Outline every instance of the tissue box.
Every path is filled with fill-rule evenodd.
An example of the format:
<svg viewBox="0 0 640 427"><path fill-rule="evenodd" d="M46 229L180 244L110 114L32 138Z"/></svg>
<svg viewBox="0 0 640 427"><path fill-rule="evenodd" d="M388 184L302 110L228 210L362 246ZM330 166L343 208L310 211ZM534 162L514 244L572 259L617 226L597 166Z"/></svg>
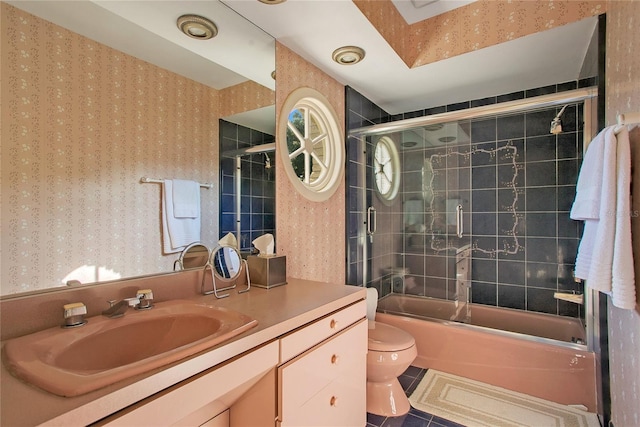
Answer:
<svg viewBox="0 0 640 427"><path fill-rule="evenodd" d="M251 286L255 286L265 288L271 288L277 286L286 284L286 256L282 256L262 257L254 255L249 255L247 258L249 272L250 276Z"/></svg>

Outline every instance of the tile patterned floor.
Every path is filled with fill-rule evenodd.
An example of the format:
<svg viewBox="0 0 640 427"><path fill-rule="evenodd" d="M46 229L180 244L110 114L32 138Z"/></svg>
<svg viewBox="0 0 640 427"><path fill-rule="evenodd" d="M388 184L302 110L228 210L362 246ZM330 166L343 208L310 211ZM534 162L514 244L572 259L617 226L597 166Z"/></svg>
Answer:
<svg viewBox="0 0 640 427"><path fill-rule="evenodd" d="M457 423L412 408L407 415L400 417L387 417L367 413L367 427L465 427ZM407 396L413 392L426 373L426 369L423 369L411 366L398 378Z"/></svg>

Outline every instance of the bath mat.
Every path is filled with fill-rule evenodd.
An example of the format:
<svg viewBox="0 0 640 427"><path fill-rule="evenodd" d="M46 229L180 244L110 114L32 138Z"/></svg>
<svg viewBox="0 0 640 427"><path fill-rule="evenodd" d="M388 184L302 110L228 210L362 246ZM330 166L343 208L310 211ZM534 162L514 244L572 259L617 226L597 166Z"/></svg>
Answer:
<svg viewBox="0 0 640 427"><path fill-rule="evenodd" d="M409 399L412 406L417 409L470 427L483 426L495 427L500 426L519 426L542 427L550 426L567 427L599 427L600 425L596 414L512 391L480 382L429 369Z"/></svg>

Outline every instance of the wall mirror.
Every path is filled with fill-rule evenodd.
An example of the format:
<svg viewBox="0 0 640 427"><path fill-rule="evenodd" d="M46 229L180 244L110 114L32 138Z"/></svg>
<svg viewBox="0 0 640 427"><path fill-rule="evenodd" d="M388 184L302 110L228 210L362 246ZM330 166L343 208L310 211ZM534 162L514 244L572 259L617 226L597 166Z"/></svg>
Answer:
<svg viewBox="0 0 640 427"><path fill-rule="evenodd" d="M232 89L238 87L244 100L253 101L252 88L268 93L274 91L275 40L220 1L148 1L144 2L74 1L2 1L3 58L2 75L2 99L3 111L1 184L2 227L0 277L2 297L57 288L74 279L83 284L172 272L178 254L163 254L160 223L160 184L140 184L141 176L160 179L191 179L215 185L202 191L202 244L212 247L219 238L218 123L220 118L255 129L275 128L275 108L271 105L241 106L225 100ZM188 12L208 17L218 26L218 36L206 41L191 39L178 30L175 19Z"/></svg>
<svg viewBox="0 0 640 427"><path fill-rule="evenodd" d="M182 252L179 257L174 263L174 271L179 271L197 268L203 268L209 260L210 253L208 248L200 242L194 242L186 247Z"/></svg>

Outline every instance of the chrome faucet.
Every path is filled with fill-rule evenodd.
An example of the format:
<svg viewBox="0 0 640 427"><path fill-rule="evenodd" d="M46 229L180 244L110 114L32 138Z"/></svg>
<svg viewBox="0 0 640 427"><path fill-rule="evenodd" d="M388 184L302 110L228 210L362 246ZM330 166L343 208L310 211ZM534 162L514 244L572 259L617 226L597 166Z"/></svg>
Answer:
<svg viewBox="0 0 640 427"><path fill-rule="evenodd" d="M115 318L122 317L125 313L130 307L134 308L140 303L140 299L136 297L131 298L126 298L119 301L113 300L109 301L110 307L102 312L102 315L106 316L110 318Z"/></svg>

